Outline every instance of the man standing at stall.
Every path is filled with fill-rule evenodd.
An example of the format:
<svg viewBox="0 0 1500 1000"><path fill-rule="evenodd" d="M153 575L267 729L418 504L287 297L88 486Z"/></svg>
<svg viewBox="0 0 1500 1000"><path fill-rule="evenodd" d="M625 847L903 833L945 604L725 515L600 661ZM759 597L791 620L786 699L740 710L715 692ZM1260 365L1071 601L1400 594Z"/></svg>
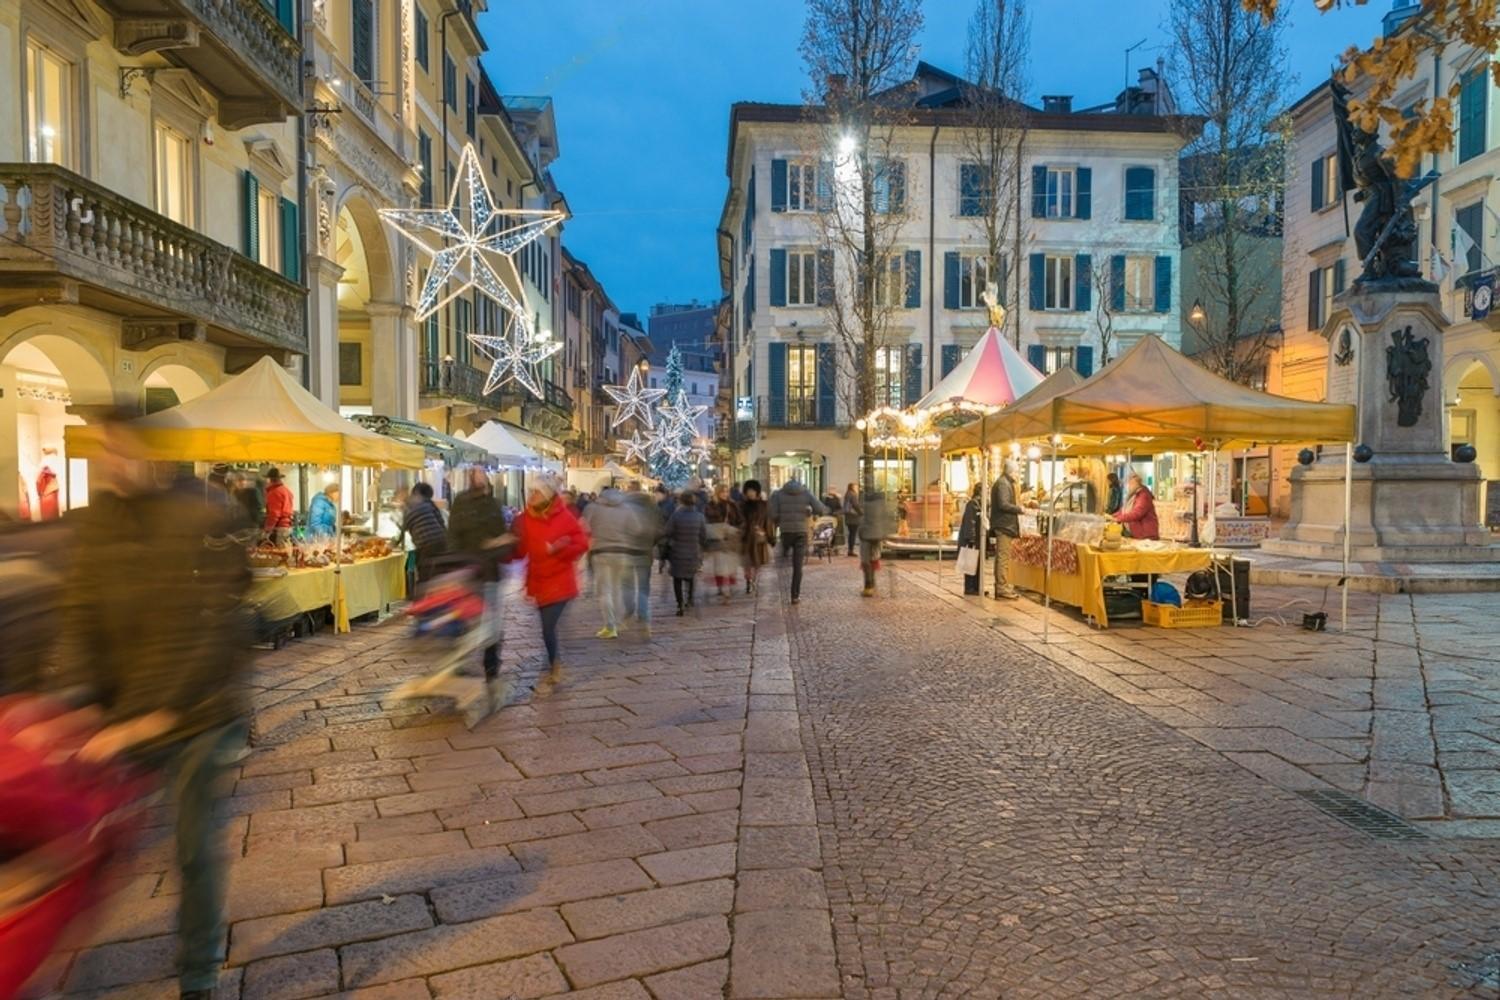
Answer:
<svg viewBox="0 0 1500 1000"><path fill-rule="evenodd" d="M1019 515L1023 512L1018 500L1018 489L1015 478L1016 465L1013 461L1007 460L991 488L990 517L995 550L994 573L994 585L996 598L1015 599L1020 596L1009 580L1010 541L1020 536Z"/></svg>
<svg viewBox="0 0 1500 1000"><path fill-rule="evenodd" d="M285 545L290 539L295 507L292 492L283 481L281 471L273 466L266 474L268 483L265 500L265 516L262 529L276 545Z"/></svg>

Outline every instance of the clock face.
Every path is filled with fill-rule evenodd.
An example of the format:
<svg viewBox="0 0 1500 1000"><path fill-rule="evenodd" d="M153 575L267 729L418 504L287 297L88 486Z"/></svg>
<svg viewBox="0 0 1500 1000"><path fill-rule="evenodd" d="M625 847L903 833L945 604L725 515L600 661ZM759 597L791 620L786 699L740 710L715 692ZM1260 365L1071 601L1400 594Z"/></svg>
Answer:
<svg viewBox="0 0 1500 1000"><path fill-rule="evenodd" d="M1493 293L1491 286L1485 285L1475 289L1473 296L1473 309L1477 311L1485 311L1489 309L1492 301Z"/></svg>

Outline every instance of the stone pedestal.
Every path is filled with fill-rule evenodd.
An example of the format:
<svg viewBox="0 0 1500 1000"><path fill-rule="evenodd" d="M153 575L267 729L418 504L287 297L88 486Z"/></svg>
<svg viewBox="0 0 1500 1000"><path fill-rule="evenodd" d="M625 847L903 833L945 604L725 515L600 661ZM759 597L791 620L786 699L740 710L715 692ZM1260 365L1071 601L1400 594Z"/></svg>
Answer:
<svg viewBox="0 0 1500 1000"><path fill-rule="evenodd" d="M1351 557L1354 561L1411 563L1500 561L1500 546L1491 546L1489 532L1482 527L1479 503L1480 469L1450 461L1442 388L1445 332L1448 324L1433 286L1371 291L1358 285L1341 297L1323 332L1329 339L1329 402L1352 402L1358 406L1358 443L1373 449L1371 461L1353 465L1350 531ZM1261 546L1273 554L1337 560L1343 555L1344 448L1327 447L1319 461L1291 472L1291 517L1280 537ZM1402 400L1393 381L1389 351L1409 328L1413 344L1426 340L1426 384Z"/></svg>

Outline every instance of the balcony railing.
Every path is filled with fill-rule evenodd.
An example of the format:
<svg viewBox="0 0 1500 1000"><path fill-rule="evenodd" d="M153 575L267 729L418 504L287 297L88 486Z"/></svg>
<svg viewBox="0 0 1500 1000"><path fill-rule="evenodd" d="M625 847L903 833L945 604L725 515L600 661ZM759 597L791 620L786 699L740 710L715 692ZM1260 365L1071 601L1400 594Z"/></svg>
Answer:
<svg viewBox="0 0 1500 1000"><path fill-rule="evenodd" d="M479 405L500 407L501 390L486 395L484 389L487 375L468 364L424 360L421 367L422 373L421 393L429 395L443 397Z"/></svg>
<svg viewBox="0 0 1500 1000"><path fill-rule="evenodd" d="M755 423L761 427L784 429L813 428L834 429L839 425L833 420L820 419L817 395L805 396L789 396L773 403L770 397L764 396L756 398Z"/></svg>
<svg viewBox="0 0 1500 1000"><path fill-rule="evenodd" d="M235 129L258 123L282 121L300 111L302 98L302 49L297 39L262 0L104 0L104 4L115 19L115 48L134 56L156 51L200 77L220 97L218 116L224 127Z"/></svg>
<svg viewBox="0 0 1500 1000"><path fill-rule="evenodd" d="M0 304L12 308L41 302L80 303L126 317L126 334L138 346L154 338L205 339L232 347L265 347L306 354L304 323L305 288L220 243L60 167L48 164L0 164Z"/></svg>

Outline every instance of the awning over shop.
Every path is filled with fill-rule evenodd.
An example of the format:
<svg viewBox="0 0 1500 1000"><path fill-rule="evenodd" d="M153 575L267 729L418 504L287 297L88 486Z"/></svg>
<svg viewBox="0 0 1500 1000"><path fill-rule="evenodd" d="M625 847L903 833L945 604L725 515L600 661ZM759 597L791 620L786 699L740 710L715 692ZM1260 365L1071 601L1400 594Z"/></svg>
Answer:
<svg viewBox="0 0 1500 1000"><path fill-rule="evenodd" d="M421 448L378 434L343 418L320 401L271 358L263 357L248 369L201 396L187 402L129 422L138 450L133 457L153 461L194 461L236 463L279 462L420 468L425 457ZM69 426L65 432L69 457L98 458L106 446L98 425Z"/></svg>
<svg viewBox="0 0 1500 1000"><path fill-rule="evenodd" d="M380 415L357 415L349 418L369 430L422 448L428 458L442 461L450 466L491 464L496 460L484 448L438 431L426 425L408 420Z"/></svg>
<svg viewBox="0 0 1500 1000"><path fill-rule="evenodd" d="M987 408L1007 406L1035 388L1044 378L1004 337L996 327L991 326L954 369L917 403L916 410L928 410L958 401Z"/></svg>
<svg viewBox="0 0 1500 1000"><path fill-rule="evenodd" d="M492 420L487 422L466 439L469 445L481 448L492 456L500 465L529 468L542 468L543 462L542 457L520 441L504 423Z"/></svg>

